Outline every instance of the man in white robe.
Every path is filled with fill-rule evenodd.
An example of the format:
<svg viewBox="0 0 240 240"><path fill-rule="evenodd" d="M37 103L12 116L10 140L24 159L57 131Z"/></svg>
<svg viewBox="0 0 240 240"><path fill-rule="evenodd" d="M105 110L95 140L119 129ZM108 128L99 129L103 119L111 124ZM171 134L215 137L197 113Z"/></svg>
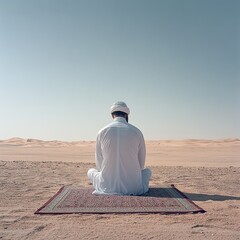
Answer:
<svg viewBox="0 0 240 240"><path fill-rule="evenodd" d="M124 102L115 102L111 108L111 113L114 121L99 131L96 142L96 150L95 154L96 168L90 168L87 174L95 189L93 193L98 195L105 194L114 195L112 194L123 195L140 195L146 193L149 187L149 180L151 176L151 170L147 168L144 168L146 153L145 143L143 135L139 129L128 123L128 117L130 110Z"/></svg>

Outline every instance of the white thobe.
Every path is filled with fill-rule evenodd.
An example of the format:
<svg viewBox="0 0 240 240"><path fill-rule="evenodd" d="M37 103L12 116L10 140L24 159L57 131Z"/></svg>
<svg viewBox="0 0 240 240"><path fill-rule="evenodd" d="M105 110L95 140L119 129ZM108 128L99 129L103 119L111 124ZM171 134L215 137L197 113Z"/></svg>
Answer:
<svg viewBox="0 0 240 240"><path fill-rule="evenodd" d="M95 160L97 169L90 169L88 172L88 176L92 182L95 189L94 194L109 194L132 195L140 195L148 191L148 186L151 173L150 169L144 169L146 153L145 143L143 135L140 130L126 121L125 118L120 117L116 117L114 121L101 130L99 131L96 142Z"/></svg>

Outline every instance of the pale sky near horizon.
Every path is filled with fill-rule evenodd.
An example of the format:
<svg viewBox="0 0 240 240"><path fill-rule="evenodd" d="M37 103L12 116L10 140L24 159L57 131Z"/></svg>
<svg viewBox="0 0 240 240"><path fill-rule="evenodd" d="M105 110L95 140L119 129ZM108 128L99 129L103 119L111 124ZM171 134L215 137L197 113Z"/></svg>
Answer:
<svg viewBox="0 0 240 240"><path fill-rule="evenodd" d="M0 0L0 139L15 137L73 141L78 140L95 140L98 130L111 122L110 107L114 101L124 100L130 108L129 122L141 129L146 139L205 139L240 138L240 1L234 0L85 0Z"/></svg>

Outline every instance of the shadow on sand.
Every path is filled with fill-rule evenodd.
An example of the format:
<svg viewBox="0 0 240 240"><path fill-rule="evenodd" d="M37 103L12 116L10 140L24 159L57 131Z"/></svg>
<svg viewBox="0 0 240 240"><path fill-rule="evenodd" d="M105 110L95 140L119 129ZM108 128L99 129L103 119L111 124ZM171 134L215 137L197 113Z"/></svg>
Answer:
<svg viewBox="0 0 240 240"><path fill-rule="evenodd" d="M210 200L214 201L218 201L235 200L240 200L240 197L234 196L217 195L202 194L192 193L184 193L187 197L193 201L206 201Z"/></svg>
<svg viewBox="0 0 240 240"><path fill-rule="evenodd" d="M172 185L172 187L161 187L163 188L150 187L149 190L144 196L151 197L156 197L175 198L184 198L184 195L188 197L190 200L195 201L206 201L210 200L215 201L237 200L240 200L240 197L238 196L234 196L216 195L204 194L196 193L192 193L182 192L180 191Z"/></svg>

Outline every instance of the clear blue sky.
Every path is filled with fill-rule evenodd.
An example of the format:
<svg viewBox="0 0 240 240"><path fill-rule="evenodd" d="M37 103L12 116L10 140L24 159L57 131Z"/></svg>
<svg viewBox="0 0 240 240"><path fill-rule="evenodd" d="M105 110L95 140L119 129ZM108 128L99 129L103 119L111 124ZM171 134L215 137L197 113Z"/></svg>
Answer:
<svg viewBox="0 0 240 240"><path fill-rule="evenodd" d="M199 138L211 139L240 137L240 1L235 0L95 0L0 0L0 140L12 137L35 138L47 140L94 140L99 129L111 121L109 109L114 101L123 100L129 105L131 112L129 118L129 122L140 128L147 139L176 139Z"/></svg>

